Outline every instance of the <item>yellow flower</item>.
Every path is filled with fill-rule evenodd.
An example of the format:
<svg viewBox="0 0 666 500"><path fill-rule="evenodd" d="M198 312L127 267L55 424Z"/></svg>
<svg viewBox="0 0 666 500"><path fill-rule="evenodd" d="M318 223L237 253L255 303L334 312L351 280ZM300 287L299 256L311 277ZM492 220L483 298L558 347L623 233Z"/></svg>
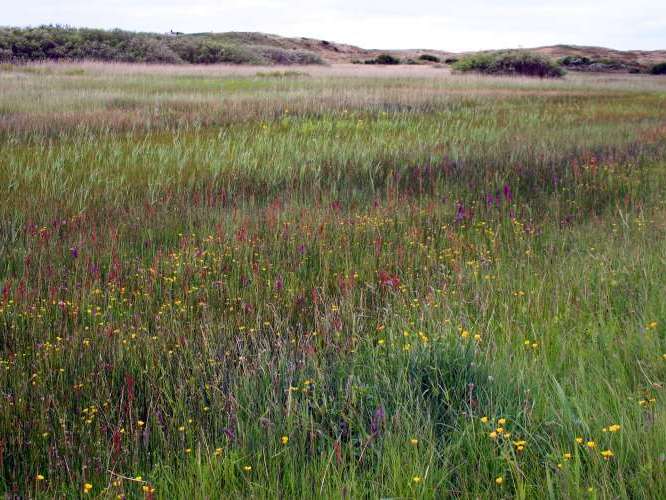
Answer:
<svg viewBox="0 0 666 500"><path fill-rule="evenodd" d="M480 421L485 424L486 423L488 423L489 419L490 418L486 416L482 416L484 417L481 417Z"/></svg>
<svg viewBox="0 0 666 500"><path fill-rule="evenodd" d="M582 444L584 440L583 439L582 437L576 437L575 439L576 443L581 444Z"/></svg>
<svg viewBox="0 0 666 500"><path fill-rule="evenodd" d="M88 494L93 488L93 485L90 483L85 483L83 486L83 490L84 494Z"/></svg>
<svg viewBox="0 0 666 500"><path fill-rule="evenodd" d="M42 481L46 478L41 474L37 474L36 476L36 480L38 481Z"/></svg>
<svg viewBox="0 0 666 500"><path fill-rule="evenodd" d="M250 472L252 470L252 466L248 465L245 465L243 468L244 471L246 472Z"/></svg>
<svg viewBox="0 0 666 500"><path fill-rule="evenodd" d="M414 438L413 438L411 439L410 440L410 444L414 446L416 446L418 443L419 442L418 439Z"/></svg>
<svg viewBox="0 0 666 500"><path fill-rule="evenodd" d="M493 431L489 433L489 437L492 439L496 439L497 437L497 432Z"/></svg>
<svg viewBox="0 0 666 500"><path fill-rule="evenodd" d="M135 477L135 481L142 481L142 476L139 475Z"/></svg>
<svg viewBox="0 0 666 500"><path fill-rule="evenodd" d="M591 449L596 448L596 443L593 441L588 441L586 444L587 447Z"/></svg>
<svg viewBox="0 0 666 500"><path fill-rule="evenodd" d="M608 460L614 456L614 453L612 452L613 451L609 449L601 452L601 454L604 458Z"/></svg>
<svg viewBox="0 0 666 500"><path fill-rule="evenodd" d="M572 454L570 453L564 453L563 458L566 460L571 460L572 458Z"/></svg>
<svg viewBox="0 0 666 500"><path fill-rule="evenodd" d="M613 433L618 432L621 428L622 427L618 424L613 424L608 427L608 431Z"/></svg>
<svg viewBox="0 0 666 500"><path fill-rule="evenodd" d="M139 420L138 419L137 424L139 427L143 427L145 424L145 422L141 420Z"/></svg>
<svg viewBox="0 0 666 500"><path fill-rule="evenodd" d="M223 449L221 448L216 448L214 453L216 457L217 456L221 456L223 451Z"/></svg>
<svg viewBox="0 0 666 500"><path fill-rule="evenodd" d="M498 476L495 480L495 483L498 485L502 485L504 481L503 477L502 476Z"/></svg>
<svg viewBox="0 0 666 500"><path fill-rule="evenodd" d="M647 326L648 329L656 329L657 325L657 321L651 321Z"/></svg>
<svg viewBox="0 0 666 500"><path fill-rule="evenodd" d="M280 440L283 445L287 445L289 441L289 437L285 435L286 436L282 436Z"/></svg>
<svg viewBox="0 0 666 500"><path fill-rule="evenodd" d="M412 479L413 482L416 483L420 483L422 479L420 476L414 476Z"/></svg>
<svg viewBox="0 0 666 500"><path fill-rule="evenodd" d="M497 423L498 423L499 426L502 426L506 424L506 419L504 418L500 418Z"/></svg>

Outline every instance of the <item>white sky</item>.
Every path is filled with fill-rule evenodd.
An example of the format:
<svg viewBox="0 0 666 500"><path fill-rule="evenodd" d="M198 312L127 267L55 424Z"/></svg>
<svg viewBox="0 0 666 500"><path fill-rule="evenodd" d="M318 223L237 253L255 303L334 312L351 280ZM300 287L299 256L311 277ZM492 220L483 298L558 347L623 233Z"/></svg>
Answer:
<svg viewBox="0 0 666 500"><path fill-rule="evenodd" d="M287 0L0 0L0 26L34 26L42 24L66 24L79 27L120 28L129 30L164 32L170 30L189 32L212 31L258 31L289 36L303 36L359 45L365 48L426 48L456 51L548 45L560 43L603 46L620 49L666 49L666 0L500 0Z"/></svg>

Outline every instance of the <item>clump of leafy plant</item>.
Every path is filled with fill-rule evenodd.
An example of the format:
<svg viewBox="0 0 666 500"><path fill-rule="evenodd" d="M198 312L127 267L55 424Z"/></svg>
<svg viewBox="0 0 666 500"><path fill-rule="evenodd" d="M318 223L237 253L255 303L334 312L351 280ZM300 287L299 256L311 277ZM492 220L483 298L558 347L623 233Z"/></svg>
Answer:
<svg viewBox="0 0 666 500"><path fill-rule="evenodd" d="M463 58L453 64L454 69L461 72L475 72L492 75L518 75L543 78L557 78L561 77L566 73L563 69L551 60L539 55L527 52L499 52L495 53L486 53L470 55Z"/></svg>
<svg viewBox="0 0 666 500"><path fill-rule="evenodd" d="M440 62L440 58L434 55L430 54L421 54L418 59L422 61L433 62L438 63Z"/></svg>
<svg viewBox="0 0 666 500"><path fill-rule="evenodd" d="M651 68L650 73L654 75L666 75L666 62L662 62L655 65Z"/></svg>
<svg viewBox="0 0 666 500"><path fill-rule="evenodd" d="M370 59L365 61L365 64L388 65L396 65L401 64L401 60L398 58L389 54L379 54L376 58Z"/></svg>

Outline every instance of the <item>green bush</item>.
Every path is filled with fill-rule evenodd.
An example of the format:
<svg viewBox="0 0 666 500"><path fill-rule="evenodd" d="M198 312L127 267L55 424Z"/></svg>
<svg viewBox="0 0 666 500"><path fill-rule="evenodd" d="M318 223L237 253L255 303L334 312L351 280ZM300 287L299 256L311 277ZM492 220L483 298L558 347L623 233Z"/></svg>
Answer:
<svg viewBox="0 0 666 500"><path fill-rule="evenodd" d="M58 26L42 26L37 28L0 28L0 61L15 61L20 62L44 60L95 60L108 61L179 64L185 63L198 64L226 63L239 64L323 64L321 58L315 53L259 44L268 42L265 37L248 36L241 38L224 34L168 35L129 32L118 30L77 29Z"/></svg>
<svg viewBox="0 0 666 500"><path fill-rule="evenodd" d="M382 54L375 57L377 58L366 60L364 64L390 65L397 65L402 63L400 59L389 54Z"/></svg>
<svg viewBox="0 0 666 500"><path fill-rule="evenodd" d="M556 78L561 77L565 74L564 70L555 63L548 59L539 55L526 52L500 52L498 53L490 53L470 55L461 59L453 65L455 70L463 72L477 72L492 75L519 75L544 78Z"/></svg>
<svg viewBox="0 0 666 500"><path fill-rule="evenodd" d="M656 75L665 75L666 73L666 62L662 62L653 66L650 71L651 74Z"/></svg>
<svg viewBox="0 0 666 500"><path fill-rule="evenodd" d="M590 58L583 56L574 56L570 55L561 58L557 61L560 65L568 67L573 67L586 66L591 64L594 62Z"/></svg>
<svg viewBox="0 0 666 500"><path fill-rule="evenodd" d="M422 61L425 61L438 63L440 62L440 58L434 55L430 54L421 54L418 59Z"/></svg>

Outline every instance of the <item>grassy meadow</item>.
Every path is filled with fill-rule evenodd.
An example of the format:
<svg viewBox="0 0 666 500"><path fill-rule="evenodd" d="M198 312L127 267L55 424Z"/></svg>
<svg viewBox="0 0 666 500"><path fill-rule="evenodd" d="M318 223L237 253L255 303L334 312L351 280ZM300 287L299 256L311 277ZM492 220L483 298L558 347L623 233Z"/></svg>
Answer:
<svg viewBox="0 0 666 500"><path fill-rule="evenodd" d="M0 67L0 489L9 498L536 498L666 498L666 78L643 75L569 75L561 81L455 75L441 68L336 66L311 68L198 67L81 63Z"/></svg>

